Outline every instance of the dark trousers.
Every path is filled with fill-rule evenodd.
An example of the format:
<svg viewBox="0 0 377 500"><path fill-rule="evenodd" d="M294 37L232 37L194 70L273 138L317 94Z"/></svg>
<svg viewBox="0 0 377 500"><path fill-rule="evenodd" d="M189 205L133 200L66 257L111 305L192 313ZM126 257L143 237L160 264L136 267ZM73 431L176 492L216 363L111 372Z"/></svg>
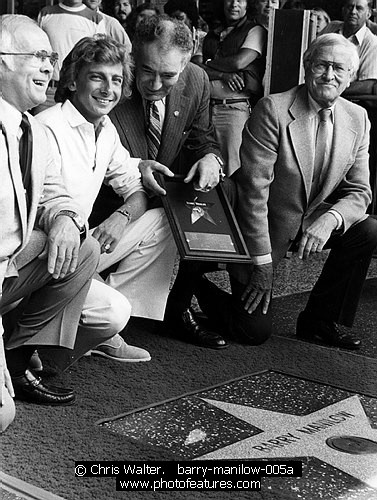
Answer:
<svg viewBox="0 0 377 500"><path fill-rule="evenodd" d="M331 237L325 248L331 248L329 256L324 265L322 272L311 293L306 307L306 311L322 319L335 322L350 328L353 324L362 290L373 253L377 245L377 220L369 217L363 221L353 226L342 235L335 235Z"/></svg>
<svg viewBox="0 0 377 500"><path fill-rule="evenodd" d="M345 234L331 237L326 248L332 248L320 276L311 293L305 310L325 320L331 321L348 326L352 326L366 276L373 252L377 245L377 221L372 218L368 218L349 229ZM219 289L216 285L203 278L203 274L213 270L213 266L209 269L208 264L189 262L181 262L177 278L169 297L167 311L172 310L178 311L190 305L192 295L195 294L201 308L208 316L215 327L226 336L253 345L258 345L265 341L272 334L271 303L267 315L263 315L259 306L253 314L246 313L241 299L245 286L230 276L232 294Z"/></svg>

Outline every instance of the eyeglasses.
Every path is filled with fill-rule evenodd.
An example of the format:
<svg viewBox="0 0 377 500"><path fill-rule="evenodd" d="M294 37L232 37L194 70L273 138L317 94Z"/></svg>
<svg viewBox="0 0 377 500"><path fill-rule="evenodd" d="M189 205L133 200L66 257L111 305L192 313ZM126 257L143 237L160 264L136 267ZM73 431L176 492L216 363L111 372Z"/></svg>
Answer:
<svg viewBox="0 0 377 500"><path fill-rule="evenodd" d="M322 61L312 62L311 66L312 72L316 75L321 75L327 72L330 66L331 68L332 66L333 71L337 76L342 77L346 75L351 69L344 66L344 65L337 63L326 61Z"/></svg>
<svg viewBox="0 0 377 500"><path fill-rule="evenodd" d="M48 52L44 50L40 50L38 51L27 53L22 53L4 52L0 52L0 55L6 55L19 56L17 55L26 56L33 56L41 60L41 62L45 62L46 59L49 59L52 66L55 66L59 58L58 53L54 52L48 53Z"/></svg>

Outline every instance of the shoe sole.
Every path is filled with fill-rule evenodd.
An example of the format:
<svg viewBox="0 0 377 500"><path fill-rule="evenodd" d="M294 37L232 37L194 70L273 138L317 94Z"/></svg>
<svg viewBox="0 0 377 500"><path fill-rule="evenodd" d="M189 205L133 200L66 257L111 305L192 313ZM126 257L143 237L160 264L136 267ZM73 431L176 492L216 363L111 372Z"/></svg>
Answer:
<svg viewBox="0 0 377 500"><path fill-rule="evenodd" d="M50 402L51 403L45 402L37 402L29 401L26 397L20 396L15 396L15 400L18 401L30 404L42 406L70 406L75 404L76 402L76 398L73 399L67 402L63 402L58 403Z"/></svg>
<svg viewBox="0 0 377 500"><path fill-rule="evenodd" d="M360 345L350 346L342 346L333 344L319 338L314 338L310 337L300 336L296 334L296 339L300 340L318 345L321 345L327 347L331 347L349 350L355 351L353 350L359 350L361 347L361 343Z"/></svg>
<svg viewBox="0 0 377 500"><path fill-rule="evenodd" d="M88 356L92 355L101 356L105 358L110 359L114 361L131 363L142 362L146 362L151 360L151 357L147 358L137 359L129 359L113 357L113 356L107 354L100 351L95 350L91 350L89 354L87 352L84 356Z"/></svg>

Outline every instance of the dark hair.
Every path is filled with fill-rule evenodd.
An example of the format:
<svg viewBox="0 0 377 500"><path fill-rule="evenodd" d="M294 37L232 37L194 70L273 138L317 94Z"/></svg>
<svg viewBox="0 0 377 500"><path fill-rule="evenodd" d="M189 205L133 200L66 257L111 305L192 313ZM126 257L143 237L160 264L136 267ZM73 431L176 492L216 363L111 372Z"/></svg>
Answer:
<svg viewBox="0 0 377 500"><path fill-rule="evenodd" d="M145 2L132 9L126 21L126 31L132 42L135 33L137 22L138 17L143 11L150 10L155 11L155 15L160 15L160 10L155 5L149 2Z"/></svg>
<svg viewBox="0 0 377 500"><path fill-rule="evenodd" d="M368 7L372 10L373 8L373 0L367 0ZM342 3L342 7L344 8L346 4L349 0L343 0Z"/></svg>
<svg viewBox="0 0 377 500"><path fill-rule="evenodd" d="M199 18L199 14L197 6L195 0L168 0L164 7L164 11L167 15L172 16L176 11L180 11L185 13L189 19L192 25L196 28L198 28Z"/></svg>
<svg viewBox="0 0 377 500"><path fill-rule="evenodd" d="M64 60L60 73L60 78L55 97L55 102L63 102L73 96L74 92L68 88L76 79L83 67L90 64L95 63L122 64L123 71L122 94L122 98L129 97L131 93L132 72L133 64L125 46L104 35L96 35L93 37L85 37L78 42Z"/></svg>
<svg viewBox="0 0 377 500"><path fill-rule="evenodd" d="M283 6L282 9L294 9L305 10L306 7L304 2L300 0L287 0Z"/></svg>
<svg viewBox="0 0 377 500"><path fill-rule="evenodd" d="M162 52L166 52L173 48L181 50L183 57L187 57L187 61L191 58L193 46L192 35L189 29L185 24L165 15L158 15L142 20L136 29L135 36L133 43L133 53L135 60L141 47L147 43L158 42Z"/></svg>

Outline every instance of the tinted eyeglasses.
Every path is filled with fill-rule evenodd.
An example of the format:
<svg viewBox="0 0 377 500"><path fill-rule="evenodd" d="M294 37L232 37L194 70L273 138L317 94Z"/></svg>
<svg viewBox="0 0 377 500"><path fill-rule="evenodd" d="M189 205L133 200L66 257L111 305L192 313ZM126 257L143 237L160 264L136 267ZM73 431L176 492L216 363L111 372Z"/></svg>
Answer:
<svg viewBox="0 0 377 500"><path fill-rule="evenodd" d="M43 62L47 59L49 59L52 66L55 66L58 60L58 53L54 52L48 53L47 51L43 50L27 53L2 52L0 52L0 55L25 56L31 56L35 57L39 59Z"/></svg>

